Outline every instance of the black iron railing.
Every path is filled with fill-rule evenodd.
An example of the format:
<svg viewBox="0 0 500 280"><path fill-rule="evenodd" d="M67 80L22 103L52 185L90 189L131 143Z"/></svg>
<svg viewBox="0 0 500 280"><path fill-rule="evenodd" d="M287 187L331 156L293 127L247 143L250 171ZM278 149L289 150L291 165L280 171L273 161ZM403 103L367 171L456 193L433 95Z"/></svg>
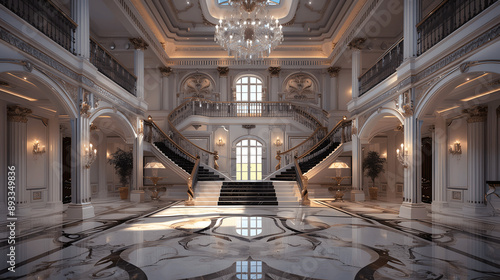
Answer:
<svg viewBox="0 0 500 280"><path fill-rule="evenodd" d="M100 72L112 80L120 86L135 96L136 96L136 82L137 78L130 72L115 58L93 39L90 39L90 61L93 65L97 67L98 71Z"/></svg>
<svg viewBox="0 0 500 280"><path fill-rule="evenodd" d="M396 72L397 67L399 67L403 60L403 40L402 38L394 44L389 50L385 52L379 60L359 78L359 96L363 95L373 87L384 80L391 75Z"/></svg>
<svg viewBox="0 0 500 280"><path fill-rule="evenodd" d="M0 0L0 3L8 9L17 15L71 53L75 54L75 47L74 34L77 24L55 6L52 2L45 0Z"/></svg>
<svg viewBox="0 0 500 280"><path fill-rule="evenodd" d="M433 10L416 25L418 37L417 42L417 55L420 55L438 43L443 39L497 1L498 0L445 0Z"/></svg>

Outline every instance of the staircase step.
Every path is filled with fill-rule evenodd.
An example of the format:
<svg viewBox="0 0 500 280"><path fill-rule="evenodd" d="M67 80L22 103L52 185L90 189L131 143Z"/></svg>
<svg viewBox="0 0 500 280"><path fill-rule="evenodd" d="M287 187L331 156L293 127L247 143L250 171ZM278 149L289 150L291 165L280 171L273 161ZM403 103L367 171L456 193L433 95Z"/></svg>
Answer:
<svg viewBox="0 0 500 280"><path fill-rule="evenodd" d="M278 202L276 201L220 201L219 200L218 205L278 205Z"/></svg>

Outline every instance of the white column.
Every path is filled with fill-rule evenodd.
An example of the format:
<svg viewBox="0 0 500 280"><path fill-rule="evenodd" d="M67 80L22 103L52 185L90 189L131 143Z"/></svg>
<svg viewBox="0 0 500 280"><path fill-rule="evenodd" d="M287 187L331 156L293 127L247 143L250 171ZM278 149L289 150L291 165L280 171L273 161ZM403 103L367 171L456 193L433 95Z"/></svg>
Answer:
<svg viewBox="0 0 500 280"><path fill-rule="evenodd" d="M136 96L140 99L144 99L144 51L147 49L148 45L142 38L131 38L130 41L133 45L135 50L134 53L134 74L137 78L136 85Z"/></svg>
<svg viewBox="0 0 500 280"><path fill-rule="evenodd" d="M491 105L488 109L488 115L486 125L487 129L486 130L487 150L486 169L487 172L486 177L486 181L496 181L500 179L500 175L498 162L499 154L499 149L498 145L499 141L497 137L498 133L498 116L500 113L500 105L496 108Z"/></svg>
<svg viewBox="0 0 500 280"><path fill-rule="evenodd" d="M98 151L98 163L99 168L98 189L98 197L101 198L106 198L108 193L107 186L107 168L109 165L107 161L107 136L103 135L99 144Z"/></svg>
<svg viewBox="0 0 500 280"><path fill-rule="evenodd" d="M78 117L70 120L72 132L71 143L71 191L72 199L66 212L69 219L87 219L95 216L94 208L91 202L90 175L90 169L86 168L86 163L84 160L84 154L89 147L90 131L90 124L89 119L86 113L82 112ZM82 96L82 90L80 87L80 96Z"/></svg>
<svg viewBox="0 0 500 280"><path fill-rule="evenodd" d="M143 169L144 165L143 160L143 134L141 133L137 135L134 141L133 148L133 155L134 159L133 168L133 189L131 193L130 200L134 202L144 202L143 178ZM139 128L142 122L138 117Z"/></svg>
<svg viewBox="0 0 500 280"><path fill-rule="evenodd" d="M427 217L427 212L425 207L421 202L421 176L420 171L421 159L421 141L420 137L421 122L417 120L415 116L409 113L404 120L404 147L406 155L406 162L408 166L404 170L404 182L403 203L400 208L399 216L403 218L414 219L422 219Z"/></svg>
<svg viewBox="0 0 500 280"><path fill-rule="evenodd" d="M7 116L7 107L4 101L0 100L0 154L5 155L7 154L8 147L7 136L8 127ZM6 221L7 213L7 191L0 191L0 223ZM3 155L0 159L0 170L4 170L0 174L0 182L4 182L4 184L7 184L7 157Z"/></svg>
<svg viewBox="0 0 500 280"><path fill-rule="evenodd" d="M175 107L173 105L174 101L174 97L173 99L174 94L169 90L170 82L169 84L169 79L170 73L166 74L168 73L162 71L161 74L161 87L162 105L162 109L166 111L169 111Z"/></svg>
<svg viewBox="0 0 500 280"><path fill-rule="evenodd" d="M467 194L468 194L466 203L463 209L463 214L474 216L480 216L489 215L485 203L484 197L486 189L485 176L485 124L487 117L488 108L485 106L476 106L463 111L469 114L467 129L467 179L468 187Z"/></svg>
<svg viewBox="0 0 500 280"><path fill-rule="evenodd" d="M57 116L50 119L49 122L49 146L48 144L49 174L48 201L47 206L57 211L62 211L63 206L62 203L62 157L61 153L62 149L60 130L60 126L59 117Z"/></svg>
<svg viewBox="0 0 500 280"><path fill-rule="evenodd" d="M359 126L359 118L353 119L352 124L353 125L352 132L351 149L352 147L352 182L351 201L365 201L365 194L362 188L362 179L363 175L362 164L362 150L361 143L360 139L358 135L357 129Z"/></svg>
<svg viewBox="0 0 500 280"><path fill-rule="evenodd" d="M352 48L352 99L354 99L358 98L359 94L359 81L358 79L361 74L362 69L361 62L361 50L356 48Z"/></svg>
<svg viewBox="0 0 500 280"><path fill-rule="evenodd" d="M227 101L229 100L228 95L229 95L228 90L228 74L229 68L227 67L218 67L219 77L219 87L220 101Z"/></svg>
<svg viewBox="0 0 500 280"><path fill-rule="evenodd" d="M89 9L89 0L71 0L71 15L73 19L78 25L75 32L75 51L77 55L89 60L90 54L90 46Z"/></svg>
<svg viewBox="0 0 500 280"><path fill-rule="evenodd" d="M268 91L267 92L267 96L268 96L267 100L272 101L278 101L279 99L279 95L278 97L279 91L279 74L281 70L281 67L269 67L268 70L270 74L271 79L270 83L270 87Z"/></svg>
<svg viewBox="0 0 500 280"><path fill-rule="evenodd" d="M136 96L140 99L144 99L144 50L140 49L136 49L134 52L134 73L137 78L136 87Z"/></svg>
<svg viewBox="0 0 500 280"><path fill-rule="evenodd" d="M433 184L434 186L433 191L432 212L443 212L443 208L448 207L447 198L447 132L447 128L446 119L439 115L436 119L435 128L433 134L434 156L434 162Z"/></svg>
<svg viewBox="0 0 500 280"><path fill-rule="evenodd" d="M404 24L403 22L404 28L404 47L403 51L404 59L405 60L412 57L415 57L417 53L417 33L416 26L418 23L419 18L418 17L420 11L419 0L404 0Z"/></svg>
<svg viewBox="0 0 500 280"><path fill-rule="evenodd" d="M8 158L7 166L15 166L16 206L16 214L22 216L29 215L30 206L29 201L30 203L29 191L26 190L27 184L27 120L28 122L27 116L32 113L31 109L16 106L8 106L8 152L7 150Z"/></svg>
<svg viewBox="0 0 500 280"><path fill-rule="evenodd" d="M329 98L330 104L329 102L330 107L329 110L339 110L338 102L339 98L338 85L338 76L340 69L339 67L331 67L327 69L330 75L330 91Z"/></svg>

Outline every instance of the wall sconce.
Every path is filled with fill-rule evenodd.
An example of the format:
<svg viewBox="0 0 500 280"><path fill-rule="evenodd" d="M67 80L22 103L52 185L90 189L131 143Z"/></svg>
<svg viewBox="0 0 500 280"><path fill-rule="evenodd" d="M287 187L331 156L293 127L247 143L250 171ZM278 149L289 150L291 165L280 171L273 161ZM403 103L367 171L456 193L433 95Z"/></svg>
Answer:
<svg viewBox="0 0 500 280"><path fill-rule="evenodd" d="M45 146L41 146L38 140L35 140L33 144L33 149L32 151L35 158L36 159L38 155L43 155L41 154L45 153Z"/></svg>
<svg viewBox="0 0 500 280"><path fill-rule="evenodd" d="M224 140L220 137L218 141L216 143L217 146L223 146L226 144L222 141Z"/></svg>
<svg viewBox="0 0 500 280"><path fill-rule="evenodd" d="M283 144L278 136L277 138L274 144L276 144L274 145L278 147L281 146Z"/></svg>
<svg viewBox="0 0 500 280"><path fill-rule="evenodd" d="M401 152L398 148L396 151L397 155L396 155L398 160L402 165L405 168L409 167L408 166L407 160L408 154L407 148L404 148L404 144L401 144Z"/></svg>
<svg viewBox="0 0 500 280"><path fill-rule="evenodd" d="M84 150L83 158L86 170L87 169L89 169L97 157L97 151L95 148L93 149L92 150L93 146L90 142L90 149L84 146L85 149Z"/></svg>
<svg viewBox="0 0 500 280"><path fill-rule="evenodd" d="M451 144L449 150L450 154L455 155L460 155L462 153L461 148L460 142L457 140L452 146Z"/></svg>

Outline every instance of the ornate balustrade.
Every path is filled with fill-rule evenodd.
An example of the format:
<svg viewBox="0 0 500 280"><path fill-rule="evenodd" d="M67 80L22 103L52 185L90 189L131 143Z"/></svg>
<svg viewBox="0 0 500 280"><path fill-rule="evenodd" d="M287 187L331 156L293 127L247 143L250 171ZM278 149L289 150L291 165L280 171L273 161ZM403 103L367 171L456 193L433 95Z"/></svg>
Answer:
<svg viewBox="0 0 500 280"><path fill-rule="evenodd" d="M422 54L473 18L497 1L498 0L444 0L433 10L417 24L417 56Z"/></svg>
<svg viewBox="0 0 500 280"><path fill-rule="evenodd" d="M105 75L133 95L136 96L136 76L130 72L112 55L108 52L99 44L93 39L90 39L90 61L93 65L97 67L98 71Z"/></svg>
<svg viewBox="0 0 500 280"><path fill-rule="evenodd" d="M190 116L195 115L210 117L224 117L228 118L243 117L290 117L312 130L316 130L318 127L322 127L322 124L314 114L324 114L319 109L311 108L287 102L216 102L194 98L184 102L174 110L169 116L169 120L173 126L177 126L184 120Z"/></svg>
<svg viewBox="0 0 500 280"><path fill-rule="evenodd" d="M396 72L397 67L399 67L403 61L403 40L401 37L392 47L388 49L374 65L361 75L359 79L359 96L364 94L376 85L384 80L391 75Z"/></svg>
<svg viewBox="0 0 500 280"><path fill-rule="evenodd" d="M49 1L45 0L0 0L0 4L1 4L54 41L55 42L70 52L75 54L75 44L74 35L77 25L75 22Z"/></svg>

